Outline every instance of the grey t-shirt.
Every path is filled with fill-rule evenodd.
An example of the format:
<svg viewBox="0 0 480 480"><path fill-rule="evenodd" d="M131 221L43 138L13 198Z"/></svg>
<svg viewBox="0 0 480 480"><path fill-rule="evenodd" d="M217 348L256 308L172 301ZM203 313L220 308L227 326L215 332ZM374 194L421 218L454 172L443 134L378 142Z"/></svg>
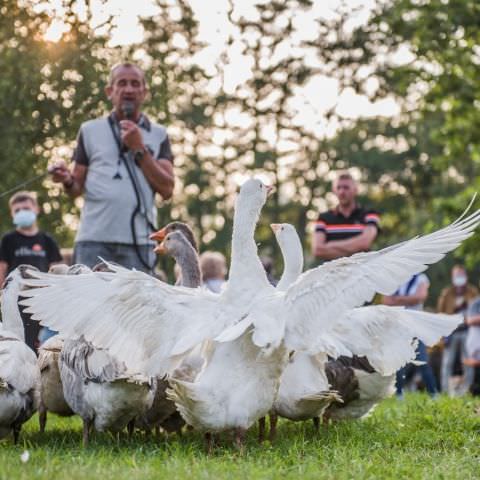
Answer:
<svg viewBox="0 0 480 480"><path fill-rule="evenodd" d="M473 359L480 360L480 326L469 326L467 335L466 344L466 350L467 358L471 358ZM480 316L480 297L477 297L469 303L467 311L467 320L469 317Z"/></svg>
<svg viewBox="0 0 480 480"><path fill-rule="evenodd" d="M82 124L74 157L75 162L88 166L88 170L85 184L84 203L80 219L80 223L75 242L88 241L128 244L134 244L131 226L131 217L137 203L134 187L124 164L120 159L119 149L109 121L110 118L119 138L119 129L113 113L110 117L91 120ZM144 207L141 212L135 216L135 228L138 245L154 244L148 237L151 232L146 219L156 227L157 213L154 201L155 194L139 167L135 163L129 152L125 153L135 175ZM152 123L143 114L138 124L140 128L145 146L156 159L173 160L166 130L163 126Z"/></svg>

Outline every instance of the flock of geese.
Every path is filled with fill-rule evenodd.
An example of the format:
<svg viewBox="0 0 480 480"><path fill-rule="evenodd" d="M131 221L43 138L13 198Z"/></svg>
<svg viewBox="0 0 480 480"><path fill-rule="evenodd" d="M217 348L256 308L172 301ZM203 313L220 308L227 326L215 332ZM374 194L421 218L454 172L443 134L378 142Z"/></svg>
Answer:
<svg viewBox="0 0 480 480"><path fill-rule="evenodd" d="M143 273L104 261L93 270L81 265L59 266L47 275L25 265L9 274L2 293L0 336L0 439L12 432L16 443L21 427L38 408L41 431L45 429L48 411L64 416L76 414L83 419L83 442L87 445L92 429L113 431L143 429L148 435L154 428L181 433L184 424L204 432L210 450L217 432L233 429L235 441L241 448L245 431L258 421L260 440L265 436L265 417L270 414L270 435L273 440L278 416L297 421L312 419L317 428L322 416L335 419L359 418L369 413L378 402L393 393L395 371L415 358L417 338L429 346L451 332L462 318L385 306L362 306L378 293L389 295L412 276L437 261L471 235L480 221L479 211L429 235L418 237L382 250L334 260L303 273L302 245L294 228L287 224L271 225L284 259L284 272L276 288L269 283L257 253L254 230L270 189L259 180L251 178L242 185L235 206L229 279L221 293L215 294L202 287L195 239L189 227L176 221L151 237L160 242L154 251L173 255L181 271L180 283L174 286ZM42 345L38 359L25 343L19 304L36 320L60 333Z"/></svg>

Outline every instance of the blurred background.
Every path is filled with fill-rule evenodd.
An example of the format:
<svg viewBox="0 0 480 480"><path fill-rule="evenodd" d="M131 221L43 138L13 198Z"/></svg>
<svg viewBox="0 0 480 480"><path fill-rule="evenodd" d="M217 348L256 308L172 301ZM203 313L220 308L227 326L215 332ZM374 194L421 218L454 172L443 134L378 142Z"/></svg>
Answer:
<svg viewBox="0 0 480 480"><path fill-rule="evenodd" d="M277 188L263 213L257 235L260 252L273 258L279 273L282 265L268 223L289 222L296 226L304 244L308 265L311 222L334 201L330 190L335 171L349 167L361 186L360 201L382 213L382 232L375 244L376 249L443 226L462 212L479 186L480 142L480 4L474 0L319 0L217 0L211 3L199 0L35 0L2 0L0 11L0 193L45 171L48 164L61 158L69 161L81 121L107 113L110 107L103 92L110 66L121 60L133 60L145 69L151 92L145 112L168 128L174 152L177 182L173 200L160 208L159 224L175 219L191 222L203 248L229 253L233 202L238 187L249 174L256 174ZM46 178L27 187L38 192L42 211L40 227L54 234L62 247L71 248L82 202L69 200ZM432 303L443 286L448 285L451 265L458 260L466 263L474 283L478 284L480 253L478 235L447 259L429 270ZM12 229L6 195L0 203L0 233Z"/></svg>

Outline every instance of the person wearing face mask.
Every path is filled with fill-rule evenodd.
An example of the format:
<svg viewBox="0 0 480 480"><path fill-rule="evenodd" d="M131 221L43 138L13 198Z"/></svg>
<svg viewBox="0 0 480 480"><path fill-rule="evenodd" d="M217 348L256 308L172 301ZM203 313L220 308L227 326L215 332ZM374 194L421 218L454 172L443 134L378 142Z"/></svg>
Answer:
<svg viewBox="0 0 480 480"><path fill-rule="evenodd" d="M405 284L401 285L392 296L382 296L382 303L391 306L402 306L407 309L418 310L423 310L423 306L428 296L430 282L426 274L421 273L412 276ZM426 345L422 342L418 341L416 356L415 360L422 363L420 365L410 364L404 367L397 372L396 385L396 393L398 398L403 398L403 390L408 369L413 370L418 369L421 375L424 384L428 393L434 398L438 393L437 384L430 364Z"/></svg>
<svg viewBox="0 0 480 480"><path fill-rule="evenodd" d="M449 314L461 313L465 316L467 311L468 305L479 293L476 287L468 283L468 276L465 267L461 265L455 265L451 271L451 286L445 288L441 293L437 303L437 311ZM464 322L448 337L444 341L444 347L442 359L441 374L441 388L444 393L454 393L450 386L450 379L454 374L456 358L460 355L463 362L466 357L466 344L468 325ZM470 366L463 365L463 378L458 387L457 393L462 394L467 392L473 380L474 372Z"/></svg>
<svg viewBox="0 0 480 480"><path fill-rule="evenodd" d="M39 208L34 192L21 191L14 194L9 201L9 207L15 229L5 234L2 238L0 244L0 285L2 285L10 272L20 265L25 264L37 267L40 271L47 272L51 265L62 262L62 258L57 243L50 235L40 230L37 224L37 219ZM22 313L22 318L24 323L26 343L35 351L38 346L38 335L41 327L39 323L31 320L28 315Z"/></svg>

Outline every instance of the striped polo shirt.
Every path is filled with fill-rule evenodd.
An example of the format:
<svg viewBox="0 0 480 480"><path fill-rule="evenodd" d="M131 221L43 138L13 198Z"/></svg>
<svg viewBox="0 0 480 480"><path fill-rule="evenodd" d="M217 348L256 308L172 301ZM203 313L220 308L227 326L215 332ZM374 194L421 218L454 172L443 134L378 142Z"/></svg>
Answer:
<svg viewBox="0 0 480 480"><path fill-rule="evenodd" d="M326 241L347 239L362 233L368 225L374 225L380 232L380 218L379 213L373 210L365 209L358 205L347 218L337 208L320 214L315 224L315 232L324 232L326 236Z"/></svg>

